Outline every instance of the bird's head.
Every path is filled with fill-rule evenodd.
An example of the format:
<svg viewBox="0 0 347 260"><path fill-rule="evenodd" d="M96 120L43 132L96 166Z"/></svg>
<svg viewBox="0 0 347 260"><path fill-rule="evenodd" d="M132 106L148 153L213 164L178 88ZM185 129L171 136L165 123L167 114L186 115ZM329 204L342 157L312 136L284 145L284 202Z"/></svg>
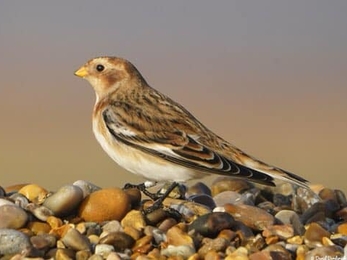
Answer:
<svg viewBox="0 0 347 260"><path fill-rule="evenodd" d="M116 57L98 57L88 61L88 62L78 69L74 74L79 77L86 79L90 83L94 89L98 98L101 98L109 93L114 91L119 88L123 86L133 86L141 84L145 82L143 78L134 65L128 61L124 59Z"/></svg>

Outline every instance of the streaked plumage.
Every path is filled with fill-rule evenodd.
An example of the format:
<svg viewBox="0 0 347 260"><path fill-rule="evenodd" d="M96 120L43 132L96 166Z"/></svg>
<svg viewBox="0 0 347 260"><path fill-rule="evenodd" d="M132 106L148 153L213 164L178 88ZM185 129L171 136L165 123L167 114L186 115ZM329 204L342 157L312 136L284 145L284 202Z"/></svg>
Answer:
<svg viewBox="0 0 347 260"><path fill-rule="evenodd" d="M296 175L264 163L248 155L212 132L201 123L181 105L149 86L137 69L127 60L115 57L99 57L89 61L74 73L78 76L84 78L92 85L96 93L96 101L93 112L93 131L98 141L109 156L121 166L129 171L154 181L177 181L181 182L211 174L216 174L248 179L255 182L267 185L275 185L276 180L288 181L307 188L306 180Z"/></svg>

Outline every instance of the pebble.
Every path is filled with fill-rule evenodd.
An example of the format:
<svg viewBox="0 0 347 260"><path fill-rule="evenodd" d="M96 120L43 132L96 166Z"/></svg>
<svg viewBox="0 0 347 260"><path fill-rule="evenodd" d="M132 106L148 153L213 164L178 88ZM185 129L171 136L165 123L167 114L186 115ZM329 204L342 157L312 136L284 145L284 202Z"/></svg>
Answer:
<svg viewBox="0 0 347 260"><path fill-rule="evenodd" d="M77 230L75 228L71 228L69 229L68 229L64 235L63 235L61 240L67 248L71 248L73 250L78 251L85 250L89 250L91 246L91 245L88 239L84 236Z"/></svg>
<svg viewBox="0 0 347 260"><path fill-rule="evenodd" d="M285 183L274 188L251 184L246 181L221 176L210 187L200 182L188 187L182 186L169 195L175 197L166 198L162 207L150 213L143 211L154 203L147 198L142 199L142 194L136 189L123 190L118 188L104 189L86 181L80 180L62 187L55 192L49 192L42 186L35 184L21 184L4 188L0 187L0 259L7 259L100 259L118 260L123 259L154 259L165 260L186 259L190 260L249 259L314 259L318 257L342 257L347 248L347 201L343 191L319 187L320 202L315 194Z"/></svg>
<svg viewBox="0 0 347 260"><path fill-rule="evenodd" d="M227 204L238 204L242 203L242 196L240 193L233 191L223 191L214 196L213 198L217 207L223 207Z"/></svg>
<svg viewBox="0 0 347 260"><path fill-rule="evenodd" d="M195 253L195 249L192 247L188 245L181 245L177 246L169 245L168 247L161 250L161 254L170 257L174 256L177 257L183 257L181 258L175 258L178 259L187 259Z"/></svg>
<svg viewBox="0 0 347 260"><path fill-rule="evenodd" d="M276 220L283 224L291 224L293 228L295 236L296 235L303 235L305 231L305 228L301 221L299 216L295 211L289 210L280 210L275 216Z"/></svg>
<svg viewBox="0 0 347 260"><path fill-rule="evenodd" d="M83 198L87 197L87 196L96 191L101 189L100 187L89 182L82 180L78 180L73 183L73 186L77 186L78 187L82 190L83 194Z"/></svg>
<svg viewBox="0 0 347 260"><path fill-rule="evenodd" d="M132 210L128 212L123 219L122 218L121 224L123 228L127 227L131 227L139 231L142 231L146 225L146 222L144 217L142 213L138 210Z"/></svg>
<svg viewBox="0 0 347 260"><path fill-rule="evenodd" d="M265 237L276 236L283 240L290 238L294 236L294 231L293 227L289 224L286 224L282 225L273 225L266 228L264 230L261 234Z"/></svg>
<svg viewBox="0 0 347 260"><path fill-rule="evenodd" d="M108 188L99 190L92 193L84 199L79 209L79 213L78 215L86 221L102 222L112 220L121 220L126 214L130 209L130 200L126 193L122 189L116 188Z"/></svg>
<svg viewBox="0 0 347 260"><path fill-rule="evenodd" d="M28 219L28 215L27 214L23 209L18 206L8 204L10 205L6 205L0 206L0 228L7 228L18 229L23 227L26 223Z"/></svg>
<svg viewBox="0 0 347 260"><path fill-rule="evenodd" d="M110 253L115 251L114 247L112 245L106 244L99 244L95 246L95 253L96 255L100 255L103 259L106 259L109 255Z"/></svg>
<svg viewBox="0 0 347 260"><path fill-rule="evenodd" d="M190 224L188 228L189 232L194 230L195 232L207 237L216 237L221 230L226 229L231 229L233 226L235 222L234 218L229 214L225 212L213 212L201 216L199 217Z"/></svg>
<svg viewBox="0 0 347 260"><path fill-rule="evenodd" d="M224 207L226 212L230 213L235 219L241 221L246 225L253 229L258 230L263 230L268 227L274 224L275 218L270 214L263 210L253 206L241 204L243 205L227 204Z"/></svg>
<svg viewBox="0 0 347 260"><path fill-rule="evenodd" d="M252 184L248 182L243 180L230 177L218 177L212 184L211 189L211 193L213 197L220 193L224 191L234 191L240 193L253 187L253 185Z"/></svg>
<svg viewBox="0 0 347 260"><path fill-rule="evenodd" d="M193 186L188 187L186 194L186 198L187 196L188 198L193 195L203 194L206 195L212 196L210 188L204 183L202 182L198 182L192 185Z"/></svg>
<svg viewBox="0 0 347 260"><path fill-rule="evenodd" d="M187 245L191 247L194 247L194 245L192 237L189 235L177 225L169 229L166 234L167 239L167 243L170 245L176 246L183 245Z"/></svg>
<svg viewBox="0 0 347 260"><path fill-rule="evenodd" d="M29 253L32 247L32 246L28 237L23 233L14 229L0 228L0 255L8 255L19 254L25 255Z"/></svg>
<svg viewBox="0 0 347 260"><path fill-rule="evenodd" d="M337 232L343 235L347 235L347 223L344 223L340 224L337 228Z"/></svg>
<svg viewBox="0 0 347 260"><path fill-rule="evenodd" d="M48 191L42 187L36 184L30 184L26 185L19 190L18 193L23 195L31 202L33 202L37 204L42 204L46 198L48 194Z"/></svg>
<svg viewBox="0 0 347 260"><path fill-rule="evenodd" d="M119 231L117 232L112 232L101 238L99 242L101 244L106 244L111 245L118 251L122 251L128 248L130 248L134 245L135 241L132 237L124 232Z"/></svg>
<svg viewBox="0 0 347 260"><path fill-rule="evenodd" d="M79 187L72 185L68 185L61 187L57 192L50 196L43 202L43 206L44 206L51 210L55 215L60 217L69 215L71 213L76 210L76 209L83 199L83 192Z"/></svg>
<svg viewBox="0 0 347 260"><path fill-rule="evenodd" d="M322 246L322 238L325 237L330 237L330 233L319 225L320 224L315 223L311 223L308 227L304 235L304 239L305 243L308 247L313 248L318 246Z"/></svg>

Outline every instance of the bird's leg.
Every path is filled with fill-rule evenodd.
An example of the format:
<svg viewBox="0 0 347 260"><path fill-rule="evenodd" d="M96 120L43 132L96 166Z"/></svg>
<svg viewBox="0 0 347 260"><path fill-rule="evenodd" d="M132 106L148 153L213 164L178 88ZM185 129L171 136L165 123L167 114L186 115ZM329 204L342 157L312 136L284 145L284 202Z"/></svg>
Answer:
<svg viewBox="0 0 347 260"><path fill-rule="evenodd" d="M162 207L162 204L163 202L168 196L172 191L173 190L179 185L177 182L173 182L167 189L163 195L159 195L161 196L155 200L154 204L148 208L144 211L146 214L150 213ZM158 195L156 196L158 197Z"/></svg>
<svg viewBox="0 0 347 260"><path fill-rule="evenodd" d="M160 196L156 193L152 193L147 190L147 189L152 187L156 185L158 183L150 181L146 181L146 182L138 184L132 184L128 183L124 185L123 189L126 189L135 188L139 190L145 194L147 196L153 200L157 200L159 197Z"/></svg>

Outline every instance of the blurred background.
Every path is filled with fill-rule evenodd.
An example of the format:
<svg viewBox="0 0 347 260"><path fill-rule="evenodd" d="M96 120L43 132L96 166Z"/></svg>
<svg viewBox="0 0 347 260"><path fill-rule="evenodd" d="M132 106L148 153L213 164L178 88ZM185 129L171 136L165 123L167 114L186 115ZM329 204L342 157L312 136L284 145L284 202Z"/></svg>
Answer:
<svg viewBox="0 0 347 260"><path fill-rule="evenodd" d="M135 64L150 85L182 104L213 131L255 157L304 177L313 182L347 191L347 166L346 159L347 137L347 1L231 1L148 1L32 1L0 1L0 116L1 120L0 141L0 186L6 186L21 183L37 183L53 190L79 179L87 180L103 187L120 186L128 182L140 182L144 180L119 168L102 150L93 135L91 127L91 114L95 99L94 92L89 84L73 75L74 71L92 57L103 55L112 55L126 58Z"/></svg>

